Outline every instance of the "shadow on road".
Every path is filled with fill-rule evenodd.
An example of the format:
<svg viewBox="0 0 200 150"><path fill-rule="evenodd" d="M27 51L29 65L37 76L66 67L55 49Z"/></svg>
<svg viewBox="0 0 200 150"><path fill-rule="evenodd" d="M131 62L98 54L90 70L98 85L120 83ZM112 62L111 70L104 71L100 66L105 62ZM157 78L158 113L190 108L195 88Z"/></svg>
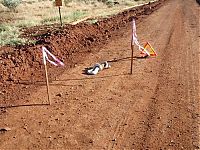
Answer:
<svg viewBox="0 0 200 150"><path fill-rule="evenodd" d="M49 106L49 104L21 104L17 105L13 105L5 106L0 106L0 109L5 108L11 108L19 107L23 107L27 106L25 107L38 106Z"/></svg>

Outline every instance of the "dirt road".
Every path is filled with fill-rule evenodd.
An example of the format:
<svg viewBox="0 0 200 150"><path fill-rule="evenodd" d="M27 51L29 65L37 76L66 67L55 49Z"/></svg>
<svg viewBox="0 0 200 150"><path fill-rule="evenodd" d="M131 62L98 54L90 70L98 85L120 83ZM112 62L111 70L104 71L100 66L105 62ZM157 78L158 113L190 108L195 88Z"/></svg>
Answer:
<svg viewBox="0 0 200 150"><path fill-rule="evenodd" d="M148 41L152 44L159 55L155 58L142 59L134 58L133 76L129 74L130 70L130 45L131 25L127 23L127 26L120 30L114 39L102 47L97 54L90 54L84 62L72 69L65 72L50 84L52 105L46 106L19 107L7 109L0 117L0 127L10 127L10 131L0 133L0 149L107 149L130 149L141 150L148 149L152 150L163 149L181 149L188 150L200 148L199 137L199 127L200 71L199 24L199 5L193 0L169 0L159 9L152 14L136 23L138 36L141 43ZM82 69L102 60L106 60L111 61L111 68L103 71L95 76L89 76L82 74ZM46 99L46 87L44 86L30 96L28 101L35 103L45 103ZM135 49L134 55L136 56L140 53Z"/></svg>

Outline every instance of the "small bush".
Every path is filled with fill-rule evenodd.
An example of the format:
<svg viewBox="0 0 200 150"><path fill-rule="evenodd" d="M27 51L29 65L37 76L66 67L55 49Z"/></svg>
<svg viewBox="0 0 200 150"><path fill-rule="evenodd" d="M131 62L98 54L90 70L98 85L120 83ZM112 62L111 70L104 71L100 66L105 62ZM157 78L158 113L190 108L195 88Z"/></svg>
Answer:
<svg viewBox="0 0 200 150"><path fill-rule="evenodd" d="M18 45L23 44L27 42L25 39L19 38L20 32L19 33L19 28L5 24L0 24L0 45Z"/></svg>
<svg viewBox="0 0 200 150"><path fill-rule="evenodd" d="M3 0L2 3L4 6L10 9L15 10L15 8L23 1L19 0Z"/></svg>

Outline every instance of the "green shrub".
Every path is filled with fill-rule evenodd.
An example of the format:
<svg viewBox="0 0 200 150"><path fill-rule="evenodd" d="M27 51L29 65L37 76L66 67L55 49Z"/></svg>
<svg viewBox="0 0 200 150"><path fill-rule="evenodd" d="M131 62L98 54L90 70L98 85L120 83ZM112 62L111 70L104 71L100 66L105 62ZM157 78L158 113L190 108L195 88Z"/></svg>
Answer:
<svg viewBox="0 0 200 150"><path fill-rule="evenodd" d="M0 24L0 45L18 45L22 44L27 43L27 40L22 38L19 38L20 32L19 33L19 28L17 28L17 27L6 24Z"/></svg>
<svg viewBox="0 0 200 150"><path fill-rule="evenodd" d="M2 4L6 7L10 9L16 10L14 9L23 1L19 0L2 0Z"/></svg>

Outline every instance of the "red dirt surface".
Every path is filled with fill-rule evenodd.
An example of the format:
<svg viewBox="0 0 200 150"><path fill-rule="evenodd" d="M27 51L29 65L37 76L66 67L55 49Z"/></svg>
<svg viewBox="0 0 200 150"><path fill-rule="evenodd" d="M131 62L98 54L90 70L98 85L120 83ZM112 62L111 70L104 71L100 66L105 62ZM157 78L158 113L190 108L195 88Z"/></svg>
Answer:
<svg viewBox="0 0 200 150"><path fill-rule="evenodd" d="M0 54L0 64L2 64L0 70L0 83L1 91L0 98L2 106L6 105L26 103L27 101L23 99L30 95L29 88L34 89L38 87L35 84L36 81L44 81L44 70L41 59L41 46L45 46L54 54L64 61L66 68L58 69L50 65L50 76L52 79L59 74L65 70L73 67L84 60L86 56L90 53L97 53L102 45L108 42L108 40L115 36L114 34L118 32L120 28L125 26L130 21L133 16L141 18L157 9L161 6L161 2L151 3L151 4L128 10L124 12L118 14L110 18L102 19L94 24L84 23L80 23L75 26L71 25L65 25L61 28L59 25L37 26L32 28L21 30L24 32L22 37L28 37L37 41L35 45L25 45L14 47L1 47ZM56 71L51 72L51 70L56 70Z"/></svg>
<svg viewBox="0 0 200 150"><path fill-rule="evenodd" d="M62 29L47 27L36 27L24 30L24 36L31 37L33 33L38 42L31 46L21 46L16 48L4 47L0 58L1 66L1 86L0 101L2 106L14 106L9 108L1 107L0 118L0 127L10 127L10 131L0 131L0 149L117 149L151 149L199 149L199 106L200 80L199 64L200 60L199 37L199 6L194 0L169 0L165 2L159 2L124 12L108 19L104 19L93 25L82 23L75 26L66 25ZM142 44L149 40L159 55L155 58L139 59L134 57L133 72L130 76L130 48L131 26L130 21L133 16L137 18L137 33ZM41 59L41 54L39 50L42 45L46 46L57 56L65 62L66 68L56 68L50 65L50 94L53 105L36 105L38 104L47 103L46 89L44 79L44 70ZM86 76L81 70L103 60L110 61L112 67L99 73L95 76ZM134 56L139 54L135 47Z"/></svg>

